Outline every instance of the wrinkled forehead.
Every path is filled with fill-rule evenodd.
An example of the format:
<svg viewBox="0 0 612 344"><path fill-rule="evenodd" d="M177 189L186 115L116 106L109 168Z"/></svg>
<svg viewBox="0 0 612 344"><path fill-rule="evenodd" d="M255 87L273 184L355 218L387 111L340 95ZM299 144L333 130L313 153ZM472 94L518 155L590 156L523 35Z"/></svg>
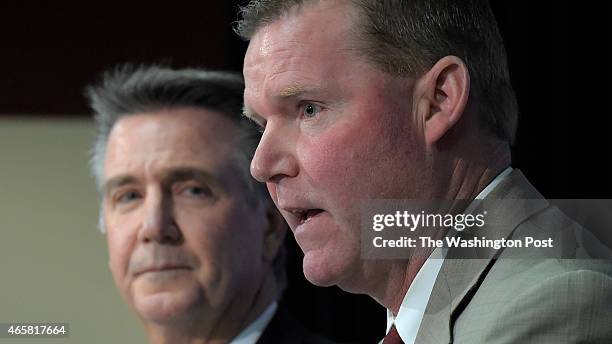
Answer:
<svg viewBox="0 0 612 344"><path fill-rule="evenodd" d="M136 113L124 116L117 121L110 132L109 141L122 141L126 140L143 141L147 147L156 145L168 147L179 146L192 147L201 149L205 146L211 146L218 149L224 146L231 146L239 131L239 126L222 113L204 108L188 107L177 107L148 112Z"/></svg>
<svg viewBox="0 0 612 344"><path fill-rule="evenodd" d="M213 111L186 108L150 113L135 114L121 118L112 128L106 147L106 155L104 161L104 176L133 168L137 168L150 162L161 161L170 164L183 164L215 166L221 166L223 161L237 148L240 129L228 119Z"/></svg>

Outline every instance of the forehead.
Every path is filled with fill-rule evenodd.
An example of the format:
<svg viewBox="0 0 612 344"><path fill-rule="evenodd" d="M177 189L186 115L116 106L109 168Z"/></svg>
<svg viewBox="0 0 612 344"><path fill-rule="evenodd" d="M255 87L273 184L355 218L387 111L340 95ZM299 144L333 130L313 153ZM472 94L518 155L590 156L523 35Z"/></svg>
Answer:
<svg viewBox="0 0 612 344"><path fill-rule="evenodd" d="M354 36L357 11L348 1L320 1L313 3L308 3L292 10L277 20L259 29L251 39L245 58L244 69L245 81L247 89L245 95L260 92L262 88L269 88L274 89L275 84L290 76L300 78L293 81L296 85L283 85L287 87L299 87L301 83L312 83L336 69L338 64L355 55ZM284 90L273 90L280 93Z"/></svg>
<svg viewBox="0 0 612 344"><path fill-rule="evenodd" d="M140 113L126 116L118 120L111 131L107 145L104 167L105 178L116 174L141 172L145 169L172 167L179 165L198 167L213 169L221 166L236 147L240 132L240 128L230 120L219 113L203 109L187 108L164 110L151 113Z"/></svg>

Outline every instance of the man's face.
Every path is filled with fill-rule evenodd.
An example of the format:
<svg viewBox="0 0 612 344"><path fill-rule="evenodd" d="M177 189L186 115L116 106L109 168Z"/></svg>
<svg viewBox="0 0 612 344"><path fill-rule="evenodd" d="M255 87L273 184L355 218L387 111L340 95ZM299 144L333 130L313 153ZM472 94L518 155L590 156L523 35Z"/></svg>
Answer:
<svg viewBox="0 0 612 344"><path fill-rule="evenodd" d="M361 56L354 43L357 39L354 22L357 15L355 9L343 2L317 2L260 29L251 40L245 59L244 75L246 83L245 102L247 115L266 127L251 166L251 172L259 181L265 181L274 201L289 224L305 256L303 266L306 277L316 285L339 285L348 291L370 280L373 269L368 268L372 263L360 259L360 202L366 199L426 197L427 186L423 138L419 136L412 105L413 79L393 77L381 72Z"/></svg>
<svg viewBox="0 0 612 344"><path fill-rule="evenodd" d="M231 302L239 302L257 288L263 276L263 238L267 223L265 212L246 201L248 196L240 173L231 158L235 153L239 128L220 114L200 109L187 108L137 114L120 119L110 133L104 167L104 217L106 225L109 251L110 268L117 286L126 300L143 319L158 322L203 316L215 319Z"/></svg>

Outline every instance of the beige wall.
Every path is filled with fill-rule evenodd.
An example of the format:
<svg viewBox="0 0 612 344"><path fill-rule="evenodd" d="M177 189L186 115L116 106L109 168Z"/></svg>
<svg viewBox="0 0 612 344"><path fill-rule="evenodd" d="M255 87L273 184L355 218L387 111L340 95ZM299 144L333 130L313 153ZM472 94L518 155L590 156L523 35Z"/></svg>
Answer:
<svg viewBox="0 0 612 344"><path fill-rule="evenodd" d="M97 231L97 195L87 167L88 151L93 135L93 124L85 119L48 119L23 116L0 118L0 323L15 322L70 322L70 338L56 339L52 343L146 343L140 325L116 292L108 269L105 236ZM42 343L51 340L0 339L0 343Z"/></svg>

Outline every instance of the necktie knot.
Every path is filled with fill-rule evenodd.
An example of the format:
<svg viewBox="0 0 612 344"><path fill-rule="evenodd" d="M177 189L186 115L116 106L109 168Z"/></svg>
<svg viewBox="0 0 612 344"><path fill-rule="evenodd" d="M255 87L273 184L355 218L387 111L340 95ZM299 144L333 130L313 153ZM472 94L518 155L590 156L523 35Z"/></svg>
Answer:
<svg viewBox="0 0 612 344"><path fill-rule="evenodd" d="M383 343L381 344L404 344L403 340L400 337L395 326L396 325L393 325L390 330L384 338Z"/></svg>

